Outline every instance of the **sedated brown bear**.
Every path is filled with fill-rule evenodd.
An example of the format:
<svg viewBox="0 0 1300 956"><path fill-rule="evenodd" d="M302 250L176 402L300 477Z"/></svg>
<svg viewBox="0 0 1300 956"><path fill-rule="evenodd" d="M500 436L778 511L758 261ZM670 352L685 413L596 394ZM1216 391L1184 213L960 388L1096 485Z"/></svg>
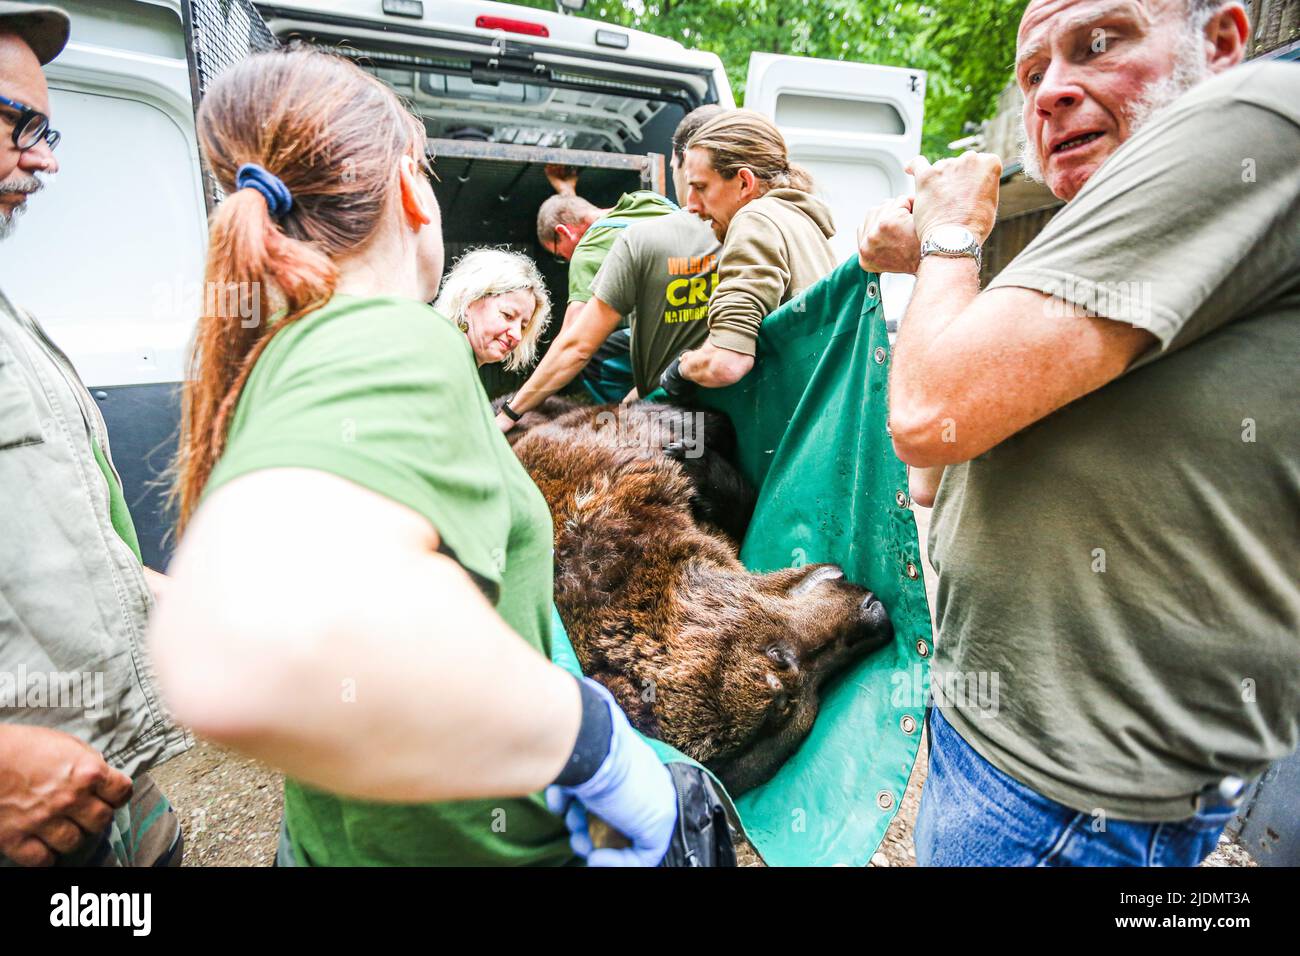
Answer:
<svg viewBox="0 0 1300 956"><path fill-rule="evenodd" d="M822 685L853 662L890 642L894 633L884 606L870 591L846 581L836 565L816 564L764 574L750 573L736 555L754 505L754 494L731 462L735 438L726 416L643 402L628 405L587 406L553 398L522 418L508 436L514 451L543 494L553 515L555 542L555 599L584 672L608 688L638 730L667 742L712 769L734 795L767 781L806 737L818 712Z"/></svg>

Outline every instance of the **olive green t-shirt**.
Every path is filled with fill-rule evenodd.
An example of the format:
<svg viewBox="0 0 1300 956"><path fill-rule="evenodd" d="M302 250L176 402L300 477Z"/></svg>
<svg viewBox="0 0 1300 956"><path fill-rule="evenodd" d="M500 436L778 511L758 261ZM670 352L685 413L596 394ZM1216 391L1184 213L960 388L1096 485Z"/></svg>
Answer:
<svg viewBox="0 0 1300 956"><path fill-rule="evenodd" d="M545 501L508 446L485 397L468 342L451 323L426 305L399 298L358 298L341 295L277 333L253 369L234 414L225 449L204 494L241 475L267 468L300 467L326 471L386 496L427 517L439 533L443 546L479 583L505 621L530 645L549 658L552 591L552 526ZM547 811L541 796L428 804L388 804L344 798L286 779L285 817L296 860L305 865L560 864L573 859L562 820Z"/></svg>
<svg viewBox="0 0 1300 956"><path fill-rule="evenodd" d="M709 298L717 284L717 261L721 246L709 225L695 215L680 210L672 214L629 226L613 245L591 286L593 296L630 319L631 339L630 357L634 379L640 395L646 395L656 387L663 371L679 353L702 344L708 333L707 315Z"/></svg>
<svg viewBox="0 0 1300 956"><path fill-rule="evenodd" d="M1241 66L1202 83L1159 114L1111 156L1080 192L990 285L1031 288L1152 332L1158 342L1118 379L1025 429L971 462L946 469L932 519L930 550L939 578L934 679L945 718L991 763L1046 796L1079 811L1148 822L1192 816L1197 792L1231 774L1250 779L1295 748L1300 727L1300 166L1300 64L1263 63Z"/></svg>
<svg viewBox="0 0 1300 956"><path fill-rule="evenodd" d="M575 247L569 264L568 277L569 303L584 303L592 299L591 286L604 259L625 227L633 223L669 214L678 208L671 200L652 191L640 190L622 195L614 207L600 219L589 226Z"/></svg>

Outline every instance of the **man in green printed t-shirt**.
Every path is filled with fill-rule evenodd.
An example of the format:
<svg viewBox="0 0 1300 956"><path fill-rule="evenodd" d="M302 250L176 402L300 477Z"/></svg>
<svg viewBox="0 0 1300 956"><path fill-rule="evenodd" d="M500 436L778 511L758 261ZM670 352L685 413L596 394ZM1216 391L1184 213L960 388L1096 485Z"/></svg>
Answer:
<svg viewBox="0 0 1300 956"><path fill-rule="evenodd" d="M571 192L563 192L546 200L538 211L538 242L552 254L569 261L568 301L563 322L566 329L592 298L592 284L603 262L624 230L632 224L652 220L678 211L678 207L665 197L646 189L623 194L612 208L602 209ZM620 401L631 390L633 382L628 366L630 334L626 317L622 317L617 326L591 358L582 372L582 381L598 401Z"/></svg>
<svg viewBox="0 0 1300 956"><path fill-rule="evenodd" d="M1025 95L1026 165L1067 203L1039 236L980 294L978 252L994 221L1001 165L997 157L972 153L933 164L915 159L916 197L890 202L868 218L863 251L892 235L896 260L916 267L917 284L897 340L890 381L890 429L898 456L913 467L912 496L924 505L937 490L929 551L939 578L929 772L916 827L917 861L924 865L1196 865L1212 850L1249 782L1295 749L1300 730L1300 544L1294 528L1300 484L1296 357L1300 352L1300 67L1282 62L1241 63L1249 28L1242 4L1212 0L1032 0L1020 24L1016 76Z"/></svg>

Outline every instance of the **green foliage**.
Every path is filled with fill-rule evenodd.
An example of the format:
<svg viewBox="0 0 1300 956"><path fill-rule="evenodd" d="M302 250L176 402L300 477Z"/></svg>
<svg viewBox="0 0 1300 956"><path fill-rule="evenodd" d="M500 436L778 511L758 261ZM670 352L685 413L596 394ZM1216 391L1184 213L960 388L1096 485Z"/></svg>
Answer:
<svg viewBox="0 0 1300 956"><path fill-rule="evenodd" d="M996 96L1011 78L1017 26L1027 0L931 0L927 2L880 0L590 0L582 17L603 20L678 40L686 47L714 52L723 60L738 103L742 103L750 51L793 54L921 69L928 71L923 150L929 158L950 155L947 144L966 135L966 123L976 123L993 115ZM515 0L522 5L554 10L552 0Z"/></svg>

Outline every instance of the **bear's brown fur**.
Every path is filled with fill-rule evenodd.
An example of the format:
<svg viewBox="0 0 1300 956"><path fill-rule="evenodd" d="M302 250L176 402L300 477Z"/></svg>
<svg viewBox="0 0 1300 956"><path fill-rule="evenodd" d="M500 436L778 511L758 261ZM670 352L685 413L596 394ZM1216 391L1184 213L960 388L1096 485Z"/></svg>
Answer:
<svg viewBox="0 0 1300 956"><path fill-rule="evenodd" d="M834 565L817 564L760 575L748 572L738 560L735 543L716 526L698 521L700 499L714 493L703 509L725 510L733 490L701 487L699 461L663 453L662 433L652 426L664 409L649 405L583 407L553 399L522 420L510 434L514 450L546 498L554 520L556 601L584 672L608 687L637 729L669 743L713 769L734 794L766 781L806 736L818 711L821 684L854 660L890 641L893 632L882 605L868 591L844 581ZM726 469L714 460L714 473Z"/></svg>

